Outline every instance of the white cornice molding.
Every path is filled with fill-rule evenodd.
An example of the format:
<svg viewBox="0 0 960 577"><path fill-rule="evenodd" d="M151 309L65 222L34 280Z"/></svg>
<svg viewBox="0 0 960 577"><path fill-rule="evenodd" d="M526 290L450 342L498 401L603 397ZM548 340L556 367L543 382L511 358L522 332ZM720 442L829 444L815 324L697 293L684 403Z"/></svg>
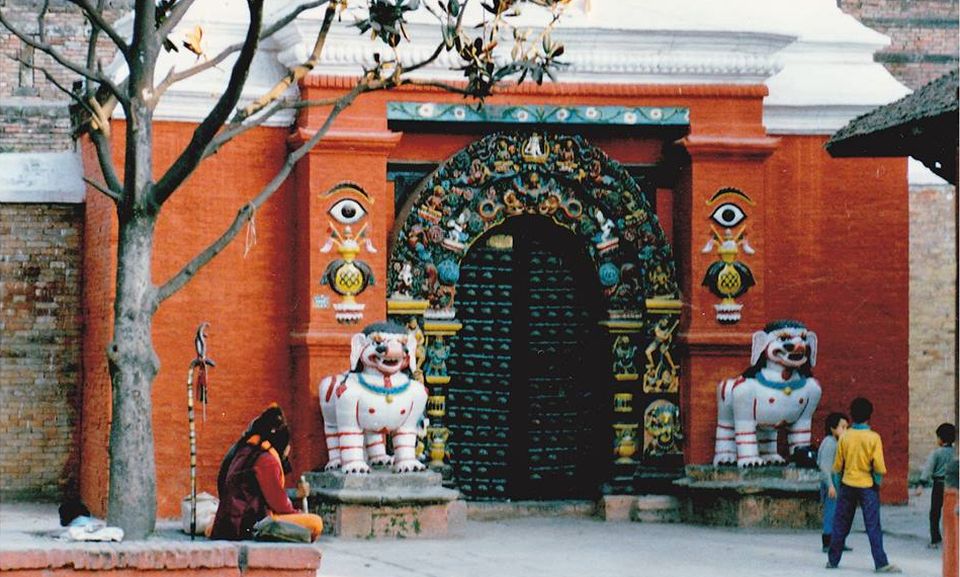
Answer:
<svg viewBox="0 0 960 577"><path fill-rule="evenodd" d="M636 84L766 84L769 90L764 109L764 124L772 134L830 134L851 119L875 107L895 100L908 92L881 65L873 62L873 55L890 41L842 12L833 0L725 0L592 0L592 9L584 15L578 3L553 35L567 47L562 59L570 64L559 73L559 83ZM297 21L264 42L240 102L249 102L270 89L289 68L304 61L311 50L324 13L322 7L302 13ZM349 12L332 27L323 56L314 74L358 78L364 66L372 65L374 52L388 53L389 48L359 33ZM244 37L247 10L240 0L198 0L172 36L177 41L197 24L203 27L206 53L210 55ZM216 68L172 87L156 110L156 119L198 123L213 106L227 80L232 59ZM427 58L439 39L439 31L429 14L422 10L411 16L407 31L412 43L402 43L399 52L405 63ZM434 65L418 71L416 76L445 80L462 79L462 73L448 68L456 63L445 54ZM195 63L193 54L183 50L162 55L158 77L174 66L180 70ZM269 22L288 12L299 0L270 1L265 21ZM544 21L534 11L525 11L519 22L533 28ZM267 125L285 126L294 122L293 112L272 117ZM296 95L296 86L287 95Z"/></svg>
<svg viewBox="0 0 960 577"><path fill-rule="evenodd" d="M158 84L171 70L183 71L201 62L203 58L212 58L225 48L243 40L247 27L247 13L241 4L231 0L199 0L188 12L169 37L179 46L186 33L199 25L203 30L202 46L205 56L198 57L181 46L178 52L161 51L155 77ZM236 59L236 54L229 57L215 67L171 86L161 98L154 114L155 120L198 123L203 120L216 103L228 81L233 64ZM240 99L240 105L251 102L270 90L287 72L277 55L278 50L272 38L262 43L254 59ZM293 110L278 113L264 122L263 126L290 126L296 117ZM128 74L126 64L118 56L107 70L112 78L119 82ZM122 35L129 37L132 30L132 14L128 14L115 25ZM283 95L291 99L299 93L294 85ZM124 118L122 107L117 106L114 111L114 118Z"/></svg>
<svg viewBox="0 0 960 577"><path fill-rule="evenodd" d="M83 203L85 196L82 162L78 151L59 152L0 153L0 203Z"/></svg>
<svg viewBox="0 0 960 577"><path fill-rule="evenodd" d="M567 48L561 60L570 64L557 76L560 83L596 82L600 83L707 84L759 84L780 70L781 64L777 53L794 40L795 36L773 33L719 30L611 29L573 27L555 30L554 37ZM371 41L346 22L331 28L324 54L315 73L331 76L358 77L364 68L373 66L375 52L385 53L389 50L381 43ZM315 18L304 18L295 26L289 27L275 37L282 65L292 67L304 59L321 24ZM398 51L401 61L409 65L429 56L439 41L439 30L434 24L413 22L406 26L411 42L402 44ZM434 63L417 72L416 77L446 80L462 78L462 73L451 69L459 62L447 52ZM511 44L505 41L501 45L507 53Z"/></svg>

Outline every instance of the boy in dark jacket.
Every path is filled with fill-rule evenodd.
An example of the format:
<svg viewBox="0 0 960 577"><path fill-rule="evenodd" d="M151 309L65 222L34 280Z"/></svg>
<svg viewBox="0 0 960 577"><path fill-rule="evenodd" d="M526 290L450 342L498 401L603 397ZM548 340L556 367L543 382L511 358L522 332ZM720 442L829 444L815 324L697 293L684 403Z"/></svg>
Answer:
<svg viewBox="0 0 960 577"><path fill-rule="evenodd" d="M938 447L930 454L922 471L920 481L921 486L932 483L931 503L929 515L931 540L929 546L933 548L938 548L943 539L940 531L940 522L943 505L945 472L947 466L954 458L955 451L953 445L956 438L956 427L949 423L943 423L937 427L936 432ZM916 491L917 496L922 495L922 488L918 487Z"/></svg>

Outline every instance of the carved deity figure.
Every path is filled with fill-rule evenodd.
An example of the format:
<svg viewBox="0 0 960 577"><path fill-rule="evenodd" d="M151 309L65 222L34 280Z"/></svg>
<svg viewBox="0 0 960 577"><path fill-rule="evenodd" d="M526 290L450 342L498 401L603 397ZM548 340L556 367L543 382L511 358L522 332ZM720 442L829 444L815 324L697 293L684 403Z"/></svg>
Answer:
<svg viewBox="0 0 960 577"><path fill-rule="evenodd" d="M431 342L427 349L427 363L424 372L427 377L447 377L447 367L446 362L450 355L450 346L445 344L443 337L436 337Z"/></svg>
<svg viewBox="0 0 960 577"><path fill-rule="evenodd" d="M638 378L635 359L638 347L632 343L629 335L620 335L615 339L613 347L614 360L613 361L613 370L615 377L619 380L628 380Z"/></svg>
<svg viewBox="0 0 960 577"><path fill-rule="evenodd" d="M764 330L755 332L752 341L751 367L738 377L727 379L719 383L717 392L718 412L714 465L736 464L740 467L745 467L785 463L785 458L777 453L778 428L786 429L788 449L791 455L795 449L810 445L812 418L821 397L821 387L810 371L816 364L817 336L802 323L794 320L782 320L768 323Z"/></svg>
<svg viewBox="0 0 960 577"><path fill-rule="evenodd" d="M661 399L652 403L645 412L644 423L644 432L645 436L644 451L644 456L658 456L666 454L680 452L680 444L682 440L681 423L679 409L676 405L668 401Z"/></svg>
<svg viewBox="0 0 960 577"><path fill-rule="evenodd" d="M671 352L673 333L679 323L678 319L671 324L669 318L661 318L654 327L654 338L647 347L644 352L647 362L645 366L644 383L644 392L675 392L677 388L677 375L678 367L673 358Z"/></svg>
<svg viewBox="0 0 960 577"><path fill-rule="evenodd" d="M329 459L326 470L340 468L344 473L353 474L369 473L371 465L393 465L394 472L422 471L425 467L415 456L417 429L424 412L427 398L426 386L410 377L409 370L416 365L417 338L395 322L372 323L351 339L350 371L323 379L319 387L320 401ZM391 436L393 456L386 453L386 434Z"/></svg>

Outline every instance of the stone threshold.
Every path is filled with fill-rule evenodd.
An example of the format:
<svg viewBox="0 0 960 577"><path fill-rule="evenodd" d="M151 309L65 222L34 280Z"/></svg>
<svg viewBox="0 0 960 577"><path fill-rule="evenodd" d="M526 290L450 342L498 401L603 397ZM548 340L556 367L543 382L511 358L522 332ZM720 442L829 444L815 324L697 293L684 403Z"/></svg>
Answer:
<svg viewBox="0 0 960 577"><path fill-rule="evenodd" d="M591 517L597 514L597 503L593 500L549 500L545 501L529 500L521 501L471 501L466 503L468 520L485 521L538 516L563 517Z"/></svg>

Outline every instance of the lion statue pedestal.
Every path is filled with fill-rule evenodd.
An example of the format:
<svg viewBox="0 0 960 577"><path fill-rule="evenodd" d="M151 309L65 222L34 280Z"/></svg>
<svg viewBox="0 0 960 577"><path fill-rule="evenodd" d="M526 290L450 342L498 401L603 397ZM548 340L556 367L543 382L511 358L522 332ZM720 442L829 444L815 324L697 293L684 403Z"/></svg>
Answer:
<svg viewBox="0 0 960 577"><path fill-rule="evenodd" d="M710 465L688 465L685 469L686 476L673 483L681 489L681 518L683 522L716 526L804 528L813 529L821 527L821 506L819 500L819 471L815 469L802 469L794 466L753 468L717 467Z"/></svg>
<svg viewBox="0 0 960 577"><path fill-rule="evenodd" d="M304 474L311 488L310 509L323 517L325 533L348 538L396 538L443 537L461 534L466 523L466 506L458 491L441 487L441 474L431 471L397 474L376 467L367 475L352 475L336 471L314 472Z"/></svg>

